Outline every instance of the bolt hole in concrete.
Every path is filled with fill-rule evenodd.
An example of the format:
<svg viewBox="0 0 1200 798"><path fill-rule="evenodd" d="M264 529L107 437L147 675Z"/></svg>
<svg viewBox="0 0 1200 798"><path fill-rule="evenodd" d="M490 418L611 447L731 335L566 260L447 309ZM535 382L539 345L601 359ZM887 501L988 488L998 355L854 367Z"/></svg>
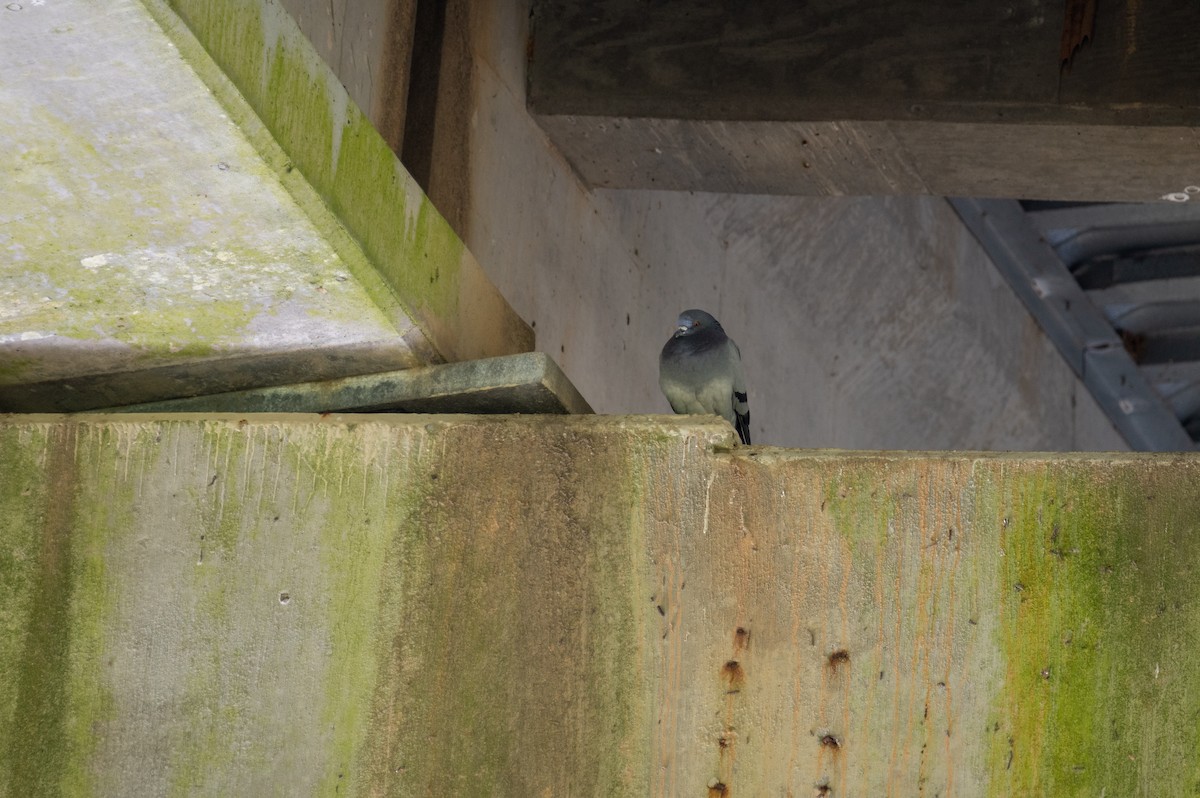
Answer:
<svg viewBox="0 0 1200 798"><path fill-rule="evenodd" d="M728 693L737 693L745 682L745 673L739 662L735 660L728 660L722 668L722 675L728 686Z"/></svg>
<svg viewBox="0 0 1200 798"><path fill-rule="evenodd" d="M287 592L280 592L279 597L279 601L281 605L285 605L289 604L290 600L290 594Z"/></svg>

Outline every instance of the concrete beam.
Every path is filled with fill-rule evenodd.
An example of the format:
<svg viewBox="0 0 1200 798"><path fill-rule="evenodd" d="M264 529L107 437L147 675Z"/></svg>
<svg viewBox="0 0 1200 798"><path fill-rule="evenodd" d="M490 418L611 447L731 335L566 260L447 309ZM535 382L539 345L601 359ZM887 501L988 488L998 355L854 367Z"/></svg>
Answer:
<svg viewBox="0 0 1200 798"><path fill-rule="evenodd" d="M498 414L531 413L545 414L594 412L588 404L548 355L537 352L314 382L308 382L112 408L102 412L184 412L201 413L232 412L321 413L329 411Z"/></svg>
<svg viewBox="0 0 1200 798"><path fill-rule="evenodd" d="M0 794L379 795L1177 795L1197 780L1200 608L1187 599L1200 573L1200 457L1193 455L1066 456L807 452L733 446L733 430L713 420L670 417L521 417L233 416L11 417L0 422L0 626Z"/></svg>
<svg viewBox="0 0 1200 798"><path fill-rule="evenodd" d="M1064 30L1062 3L1045 0L1016 5L836 0L799 4L776 0L747 9L719 0L684 5L534 0L528 101L531 111L578 172L593 186L787 194L912 194L1038 198L1154 200L1200 181L1194 167L1200 152L1200 100L1192 89L1200 80L1192 33L1200 24L1200 6L1189 4L1150 9L1134 2L1097 4L1094 31L1066 69L1059 69Z"/></svg>

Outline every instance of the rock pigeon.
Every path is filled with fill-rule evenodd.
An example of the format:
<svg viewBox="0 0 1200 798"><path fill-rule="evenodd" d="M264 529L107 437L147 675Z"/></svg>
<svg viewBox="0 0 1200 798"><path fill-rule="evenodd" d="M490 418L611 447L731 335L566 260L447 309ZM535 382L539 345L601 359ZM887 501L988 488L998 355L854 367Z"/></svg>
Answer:
<svg viewBox="0 0 1200 798"><path fill-rule="evenodd" d="M719 414L735 427L743 443L750 444L748 403L740 352L735 342L727 336L719 322L704 310L690 309L680 315L674 332L663 348L660 358L660 386L676 414Z"/></svg>

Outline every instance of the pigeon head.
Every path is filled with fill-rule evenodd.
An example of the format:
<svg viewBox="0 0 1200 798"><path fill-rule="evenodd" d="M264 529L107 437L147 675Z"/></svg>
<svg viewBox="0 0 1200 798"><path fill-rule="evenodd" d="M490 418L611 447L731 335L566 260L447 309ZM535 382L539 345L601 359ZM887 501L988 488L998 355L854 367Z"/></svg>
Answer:
<svg viewBox="0 0 1200 798"><path fill-rule="evenodd" d="M673 336L677 338L694 334L707 330L722 330L721 325L714 317L705 311L697 309L691 309L683 312L678 318Z"/></svg>

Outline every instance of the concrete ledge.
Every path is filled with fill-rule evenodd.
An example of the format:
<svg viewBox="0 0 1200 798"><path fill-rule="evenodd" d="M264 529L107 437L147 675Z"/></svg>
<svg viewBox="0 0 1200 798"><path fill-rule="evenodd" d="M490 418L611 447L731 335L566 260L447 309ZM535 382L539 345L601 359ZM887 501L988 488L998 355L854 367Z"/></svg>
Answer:
<svg viewBox="0 0 1200 798"><path fill-rule="evenodd" d="M509 356L317 382L309 382L113 408L107 412L243 412L386 412L516 414L592 413L592 409L554 362L542 352Z"/></svg>
<svg viewBox="0 0 1200 798"><path fill-rule="evenodd" d="M248 353L227 352L170 365L136 368L56 379L0 384L0 412L78 412L145 401L192 395L202 391L227 392L265 384L286 383L304 379L339 377L345 373L379 372L389 360L381 356L394 352L393 341L383 340L340 346L329 343L315 348L294 348L288 351ZM39 365L92 363L96 348L70 345L60 339L13 347L17 356L26 352L38 358Z"/></svg>
<svg viewBox="0 0 1200 798"><path fill-rule="evenodd" d="M1200 605L1190 599L1200 571L1200 458L1193 455L1070 456L806 452L735 447L728 426L677 417L187 416L6 417L0 424L0 674L0 795L855 795L1179 795L1198 778Z"/></svg>

